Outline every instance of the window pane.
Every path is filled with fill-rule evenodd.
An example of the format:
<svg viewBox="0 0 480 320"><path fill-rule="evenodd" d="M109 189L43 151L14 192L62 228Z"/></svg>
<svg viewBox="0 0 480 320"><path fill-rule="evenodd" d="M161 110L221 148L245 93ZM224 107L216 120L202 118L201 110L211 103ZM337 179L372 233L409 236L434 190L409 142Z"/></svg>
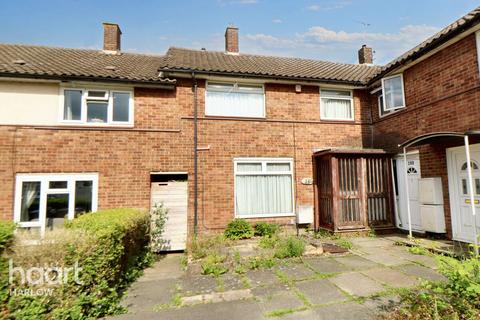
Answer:
<svg viewBox="0 0 480 320"><path fill-rule="evenodd" d="M261 86L256 85L252 85L238 84L237 87L239 92L252 93L256 93L263 94L263 87Z"/></svg>
<svg viewBox="0 0 480 320"><path fill-rule="evenodd" d="M48 194L47 197L46 220L46 228L51 231L53 228L62 227L64 223L65 218L67 218L68 214L69 194Z"/></svg>
<svg viewBox="0 0 480 320"><path fill-rule="evenodd" d="M476 195L480 195L480 179L476 178L478 179L475 179L475 183Z"/></svg>
<svg viewBox="0 0 480 320"><path fill-rule="evenodd" d="M268 163L267 166L267 171L279 172L280 171L290 171L290 164L288 163Z"/></svg>
<svg viewBox="0 0 480 320"><path fill-rule="evenodd" d="M88 97L93 98L108 98L107 91L95 91L89 90L88 93Z"/></svg>
<svg viewBox="0 0 480 320"><path fill-rule="evenodd" d="M21 222L38 221L39 219L40 194L41 182L22 182L21 210L20 219Z"/></svg>
<svg viewBox="0 0 480 320"><path fill-rule="evenodd" d="M403 98L402 82L402 78L400 76L396 76L396 77L384 80L384 98L385 110L390 110L398 108L404 107L405 105Z"/></svg>
<svg viewBox="0 0 480 320"><path fill-rule="evenodd" d="M93 181L75 181L75 213L76 215L81 213L90 212L92 211L92 203Z"/></svg>
<svg viewBox="0 0 480 320"><path fill-rule="evenodd" d="M264 117L264 95L256 93L245 93L229 92L231 93L212 91L207 91L205 106L205 114L208 115L224 116L243 117Z"/></svg>
<svg viewBox="0 0 480 320"><path fill-rule="evenodd" d="M113 121L117 121L128 122L129 120L129 106L130 94L128 93L124 93L114 92L113 95Z"/></svg>
<svg viewBox="0 0 480 320"><path fill-rule="evenodd" d="M468 195L467 182L467 180L466 179L462 179L462 191L463 195Z"/></svg>
<svg viewBox="0 0 480 320"><path fill-rule="evenodd" d="M67 181L50 181L49 184L49 189L66 189L67 187Z"/></svg>
<svg viewBox="0 0 480 320"><path fill-rule="evenodd" d="M344 97L349 98L351 97L351 93L350 91L346 91L328 90L321 90L321 97L327 97L325 96L332 97Z"/></svg>
<svg viewBox="0 0 480 320"><path fill-rule="evenodd" d="M78 90L64 90L64 120L81 120L81 113L82 95L82 91Z"/></svg>
<svg viewBox="0 0 480 320"><path fill-rule="evenodd" d="M230 84L214 83L209 82L207 86L207 90L213 90L218 91L231 92L234 88L234 84Z"/></svg>
<svg viewBox="0 0 480 320"><path fill-rule="evenodd" d="M293 213L292 188L292 177L289 175L273 175L267 176L263 175L255 175L251 176L236 176L236 210L237 214L244 215L278 214Z"/></svg>
<svg viewBox="0 0 480 320"><path fill-rule="evenodd" d="M87 103L87 122L98 123L106 123L108 118L108 103L106 102L94 102L90 101L88 102Z"/></svg>
<svg viewBox="0 0 480 320"><path fill-rule="evenodd" d="M325 98L321 98L321 115L323 119L329 119L352 120L353 118L351 104L351 100L337 99Z"/></svg>
<svg viewBox="0 0 480 320"><path fill-rule="evenodd" d="M262 170L262 164L260 163L238 163L237 166L237 171L240 172L261 172Z"/></svg>

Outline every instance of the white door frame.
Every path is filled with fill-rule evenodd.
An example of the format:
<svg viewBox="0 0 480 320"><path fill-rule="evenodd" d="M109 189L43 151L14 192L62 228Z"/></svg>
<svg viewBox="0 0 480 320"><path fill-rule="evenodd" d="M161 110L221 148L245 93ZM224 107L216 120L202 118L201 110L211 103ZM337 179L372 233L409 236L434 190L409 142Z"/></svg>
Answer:
<svg viewBox="0 0 480 320"><path fill-rule="evenodd" d="M450 212L452 228L452 236L453 240L465 242L472 242L472 239L463 237L457 233L459 223L458 218L461 213L460 210L460 196L458 187L460 184L456 163L455 154L460 153L461 155L465 155L466 149L464 145L456 147L448 148L446 150L447 167L448 177L448 183L450 206ZM470 146L470 151L480 151L480 144L474 144ZM468 188L470 194L474 194L470 191L472 190L471 178L469 178L470 182ZM474 220L476 217L473 217Z"/></svg>

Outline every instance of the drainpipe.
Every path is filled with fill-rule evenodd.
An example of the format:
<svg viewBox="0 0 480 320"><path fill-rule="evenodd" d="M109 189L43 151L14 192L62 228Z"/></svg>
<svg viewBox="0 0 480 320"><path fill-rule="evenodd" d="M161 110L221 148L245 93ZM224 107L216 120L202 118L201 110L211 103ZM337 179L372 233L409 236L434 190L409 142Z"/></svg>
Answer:
<svg viewBox="0 0 480 320"><path fill-rule="evenodd" d="M194 72L192 72L192 79L193 85L192 89L193 93L194 115L194 236L197 237L198 227L198 115L197 92L197 83Z"/></svg>

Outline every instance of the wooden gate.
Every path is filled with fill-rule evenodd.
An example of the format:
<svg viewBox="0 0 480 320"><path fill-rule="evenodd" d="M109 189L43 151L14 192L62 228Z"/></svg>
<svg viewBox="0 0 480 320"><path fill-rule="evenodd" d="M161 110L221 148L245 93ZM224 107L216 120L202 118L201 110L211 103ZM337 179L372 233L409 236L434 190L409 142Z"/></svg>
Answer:
<svg viewBox="0 0 480 320"><path fill-rule="evenodd" d="M393 198L391 168L391 156L383 151L358 150L347 151L343 150L329 150L315 153L313 157L314 169L315 203L315 226L340 232L345 231L366 229L370 227L377 228L394 228L393 211Z"/></svg>

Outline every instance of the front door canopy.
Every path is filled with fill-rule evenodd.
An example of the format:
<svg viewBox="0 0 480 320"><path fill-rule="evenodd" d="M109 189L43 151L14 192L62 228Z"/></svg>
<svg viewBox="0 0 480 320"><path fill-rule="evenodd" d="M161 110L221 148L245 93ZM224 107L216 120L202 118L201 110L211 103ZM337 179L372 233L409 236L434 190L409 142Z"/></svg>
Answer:
<svg viewBox="0 0 480 320"><path fill-rule="evenodd" d="M460 132L436 132L420 135L416 137L410 139L398 145L401 148L406 148L428 144L446 143L454 141L459 141L463 142L464 136L480 137L480 130L470 130L464 133Z"/></svg>

